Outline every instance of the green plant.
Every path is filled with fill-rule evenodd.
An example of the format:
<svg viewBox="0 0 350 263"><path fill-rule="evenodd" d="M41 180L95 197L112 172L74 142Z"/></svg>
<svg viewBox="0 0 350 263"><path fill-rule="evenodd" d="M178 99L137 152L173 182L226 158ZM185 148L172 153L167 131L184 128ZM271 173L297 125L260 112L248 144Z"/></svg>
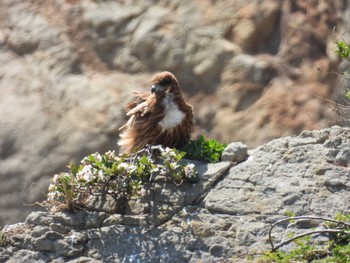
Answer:
<svg viewBox="0 0 350 263"><path fill-rule="evenodd" d="M265 253L259 260L259 262L274 262L278 263L297 262L350 262L350 215L345 215L337 214L335 219L324 218L320 217L304 216L298 217L294 216L289 218L279 220L272 225L269 232L269 239L272 247L271 251ZM287 237L290 238L275 246L272 242L271 233L273 227L280 223L287 221L296 221L298 220L320 220L324 222L323 229L314 230L297 235L294 234ZM327 234L329 238L328 242L321 242L314 238L318 235L324 235ZM290 243L294 243L293 248L287 251L281 251L279 248Z"/></svg>
<svg viewBox="0 0 350 263"><path fill-rule="evenodd" d="M0 231L0 246L6 246L7 242L7 240L4 232Z"/></svg>
<svg viewBox="0 0 350 263"><path fill-rule="evenodd" d="M284 212L284 215L290 218L294 218L296 215L294 212L287 210ZM296 221L292 219L289 221L293 223Z"/></svg>
<svg viewBox="0 0 350 263"><path fill-rule="evenodd" d="M228 144L222 144L217 141L213 139L208 139L203 135L202 135L196 140L192 140L180 150L185 152L185 158L195 160L204 160L213 163L219 162L222 154L227 145Z"/></svg>
<svg viewBox="0 0 350 263"><path fill-rule="evenodd" d="M136 153L129 156L125 155L117 156L114 151L110 151L103 154L95 153L84 158L79 166L72 164L69 167L69 172L57 174L54 177L52 182L49 187L49 191L47 197L47 204L53 211L72 210L84 207L84 202L89 195L99 196L103 195L107 195L111 196L117 200L124 202L132 196L142 195L145 192L143 187L145 183L151 181L154 176L165 176L170 180L177 184L181 184L186 181L193 182L197 182L197 173L192 163L184 164L179 164L185 153L172 149L158 146L145 148Z"/></svg>
<svg viewBox="0 0 350 263"><path fill-rule="evenodd" d="M347 59L349 59L350 57L350 44L347 43L343 40L339 41L336 41L337 49L335 52L341 57Z"/></svg>
<svg viewBox="0 0 350 263"><path fill-rule="evenodd" d="M345 95L345 98L350 99L350 90L348 90Z"/></svg>
<svg viewBox="0 0 350 263"><path fill-rule="evenodd" d="M335 52L342 58L347 60L350 61L350 43L347 43L343 40L339 41L336 41L337 48ZM349 72L346 71L341 73L340 74L347 79L349 79ZM348 99L350 99L350 90L348 89L347 89L345 94L345 98Z"/></svg>

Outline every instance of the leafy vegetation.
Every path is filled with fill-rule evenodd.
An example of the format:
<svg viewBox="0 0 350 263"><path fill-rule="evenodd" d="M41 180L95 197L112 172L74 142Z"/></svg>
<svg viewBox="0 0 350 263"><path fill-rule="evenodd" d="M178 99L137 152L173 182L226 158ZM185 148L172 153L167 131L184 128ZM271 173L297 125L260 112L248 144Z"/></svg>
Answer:
<svg viewBox="0 0 350 263"><path fill-rule="evenodd" d="M6 237L4 233L1 231L0 232L0 246L5 246L7 243Z"/></svg>
<svg viewBox="0 0 350 263"><path fill-rule="evenodd" d="M343 40L339 41L336 41L337 49L336 48L335 53L339 55L342 58L346 60L350 61L350 43L347 43ZM345 73L342 74L346 74L346 71Z"/></svg>
<svg viewBox="0 0 350 263"><path fill-rule="evenodd" d="M347 60L350 61L350 43L347 43L343 40L336 42L337 48L335 52L342 58ZM346 91L345 98L350 99L350 89L347 89ZM348 72L344 72L340 74L345 77L347 79L349 79L349 74Z"/></svg>
<svg viewBox="0 0 350 263"><path fill-rule="evenodd" d="M193 183L197 181L197 173L193 163L183 164L179 164L185 154L174 149L164 148L157 146L153 147L148 147L130 156L117 156L114 151L110 151L103 154L95 153L84 158L79 166L73 164L69 166L69 172L57 174L54 177L52 182L49 187L49 191L47 197L47 203L51 210L56 211L66 210L71 211L78 208L83 208L87 196L92 195L96 196L105 195L111 196L120 202L124 202L132 196L143 195L144 191L143 185L156 176L164 176L178 185L186 181Z"/></svg>
<svg viewBox="0 0 350 263"><path fill-rule="evenodd" d="M202 135L198 140L192 141L180 151L159 146L149 146L129 156L125 155L118 156L114 151L109 151L103 154L97 153L92 154L84 158L79 165L72 164L68 167L70 171L57 174L53 177L52 182L49 187L46 204L53 211L71 211L79 208L83 208L87 198L92 195L97 196L104 196L108 195L121 202L126 202L130 197L143 195L145 192L144 185L157 176L164 176L179 186L186 181L192 183L197 181L197 172L193 163L182 164L181 160L185 157L189 159L203 160L211 162L218 162L226 145L220 143L215 140L208 140Z"/></svg>
<svg viewBox="0 0 350 263"><path fill-rule="evenodd" d="M280 220L271 226L271 230L276 224L287 221L294 222L298 220L313 219L322 220L324 223L321 230L315 230L302 234L296 235L294 232L287 235L288 240L283 242L276 246L272 245L272 250L266 253L257 261L261 263L274 262L278 263L301 262L317 262L321 263L332 262L350 262L350 214L346 215L337 214L335 219L330 219L318 217L291 217L286 219ZM294 244L292 249L287 251L280 251L281 247L290 243ZM328 235L328 242L325 242L324 239L317 239L318 235Z"/></svg>
<svg viewBox="0 0 350 263"><path fill-rule="evenodd" d="M185 146L181 149L181 150L185 152L185 158L195 160L204 160L213 163L219 162L221 157L222 153L227 145L228 144L222 144L217 141L213 139L208 139L203 135L202 135L196 140L192 140Z"/></svg>
<svg viewBox="0 0 350 263"><path fill-rule="evenodd" d="M336 42L337 48L336 53L341 57L346 59L350 59L350 44L346 43L345 42L343 39L342 41L338 41Z"/></svg>

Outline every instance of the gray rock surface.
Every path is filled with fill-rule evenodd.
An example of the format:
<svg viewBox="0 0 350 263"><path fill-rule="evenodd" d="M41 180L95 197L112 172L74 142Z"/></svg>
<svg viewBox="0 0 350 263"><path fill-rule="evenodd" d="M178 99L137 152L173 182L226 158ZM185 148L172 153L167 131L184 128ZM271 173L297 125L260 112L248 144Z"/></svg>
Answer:
<svg viewBox="0 0 350 263"><path fill-rule="evenodd" d="M248 159L236 165L232 163L205 164L197 163L201 180L196 186L186 185L179 188L160 181L153 184L153 202L146 199L140 204L149 203L149 209L136 214L131 211L124 215L92 211L84 211L73 213L62 213L33 212L26 218L25 222L6 226L2 231L6 242L0 246L0 262L70 262L175 262L221 262L243 262L246 255L265 251L270 248L267 239L271 223L286 217L284 212L291 212L297 215L311 215L327 217L334 217L336 212L347 213L350 209L350 202L343 202L350 197L350 160L349 155L350 129L335 126L328 129L302 132L299 136L287 137L273 140L251 151ZM273 234L275 243L282 239L288 225L284 224L276 228ZM296 231L306 230L320 225L313 221L298 225Z"/></svg>
<svg viewBox="0 0 350 263"><path fill-rule="evenodd" d="M236 162L240 162L246 159L248 155L248 146L240 142L234 142L227 145L227 146L222 154L221 159L223 161Z"/></svg>

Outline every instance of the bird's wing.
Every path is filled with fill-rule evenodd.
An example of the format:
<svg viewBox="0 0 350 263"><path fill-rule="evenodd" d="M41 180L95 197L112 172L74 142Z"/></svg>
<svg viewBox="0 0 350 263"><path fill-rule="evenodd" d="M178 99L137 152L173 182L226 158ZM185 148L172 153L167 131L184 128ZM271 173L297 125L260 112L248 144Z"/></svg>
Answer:
<svg viewBox="0 0 350 263"><path fill-rule="evenodd" d="M118 130L121 130L129 126L130 126L134 123L135 119L135 115L134 115L132 116L131 116L125 124L121 126Z"/></svg>
<svg viewBox="0 0 350 263"><path fill-rule="evenodd" d="M134 92L135 96L136 94L136 99L133 101L127 104L125 108L125 111L128 112L136 107L143 102L147 100L147 98L152 94L145 92Z"/></svg>
<svg viewBox="0 0 350 263"><path fill-rule="evenodd" d="M154 106L154 100L155 98L153 94L147 93L137 93L135 92L137 99L132 102L129 103L126 107L126 111L127 111L126 115L130 117L128 121L121 127L118 129L120 130L128 126L132 126L136 119L140 117L144 117L147 114L153 110L151 108L153 104Z"/></svg>
<svg viewBox="0 0 350 263"><path fill-rule="evenodd" d="M143 117L149 110L149 107L147 99L146 101L144 101L133 108L127 112L127 116L136 115L134 114L141 113L139 114Z"/></svg>

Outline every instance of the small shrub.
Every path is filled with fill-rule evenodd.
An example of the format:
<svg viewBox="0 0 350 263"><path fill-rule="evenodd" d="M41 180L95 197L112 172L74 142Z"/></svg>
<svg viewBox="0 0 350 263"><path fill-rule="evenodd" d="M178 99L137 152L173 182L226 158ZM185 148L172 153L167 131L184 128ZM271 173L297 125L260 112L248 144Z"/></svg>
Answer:
<svg viewBox="0 0 350 263"><path fill-rule="evenodd" d="M342 41L338 41L336 42L337 48L335 52L342 58L347 60L350 61L350 43L346 43L343 39ZM349 80L349 72L347 71L345 72L340 73L344 78ZM350 99L350 90L348 89L347 89L345 94L345 98L348 99Z"/></svg>
<svg viewBox="0 0 350 263"><path fill-rule="evenodd" d="M202 160L207 161L213 163L219 162L222 154L227 145L228 144L222 144L217 141L213 139L208 139L203 135L202 135L196 140L191 140L188 144L184 146L181 150L185 152L185 158L195 160Z"/></svg>
<svg viewBox="0 0 350 263"><path fill-rule="evenodd" d="M335 52L341 57L347 59L349 59L350 55L350 44L346 43L342 40L343 41L338 41L336 42L337 48L337 50Z"/></svg>
<svg viewBox="0 0 350 263"><path fill-rule="evenodd" d="M318 219L324 221L325 230L311 231L305 235L297 235L289 236L290 243L294 243L294 248L286 252L278 249L272 249L272 251L266 252L257 262L266 263L274 262L278 263L301 262L350 262L350 214L348 215L337 214L334 220L319 217ZM329 238L329 241L320 243L312 237L317 234L328 234ZM308 217L292 217L290 221L295 221L295 219L302 218L304 219Z"/></svg>
<svg viewBox="0 0 350 263"><path fill-rule="evenodd" d="M52 182L49 187L49 191L47 197L47 205L54 211L62 211L66 210L71 211L78 208L83 208L87 196L92 195L96 196L105 195L111 196L117 200L125 201L132 196L142 195L144 192L143 186L145 182L151 181L154 176L165 176L170 180L179 185L186 181L193 182L197 182L197 173L193 164L179 164L185 154L174 149L158 147L148 147L130 156L117 156L114 151L110 151L103 154L95 153L84 158L79 166L73 164L69 166L69 172L57 174L54 177Z"/></svg>

